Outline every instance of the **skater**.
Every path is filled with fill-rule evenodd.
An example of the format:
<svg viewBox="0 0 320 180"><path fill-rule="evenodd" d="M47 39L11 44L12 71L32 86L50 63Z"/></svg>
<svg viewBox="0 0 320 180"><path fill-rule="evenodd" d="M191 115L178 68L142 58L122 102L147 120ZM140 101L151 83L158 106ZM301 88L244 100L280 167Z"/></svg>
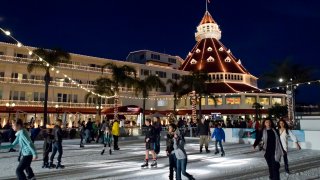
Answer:
<svg viewBox="0 0 320 180"><path fill-rule="evenodd" d="M280 178L280 172L279 174L281 156L283 156L283 150L278 132L274 129L275 127L272 121L268 119L264 121L262 125L263 125L262 131L259 133L261 133L256 139L254 143L253 148L255 149L258 144L261 144L261 140L262 142L262 148L265 152L264 156L268 165L269 171L269 178L272 180L279 180Z"/></svg>
<svg viewBox="0 0 320 180"><path fill-rule="evenodd" d="M18 161L19 159L19 164L16 170L16 174L18 179L21 180L25 180L30 179L34 180L35 176L31 167L31 164L32 160L36 160L37 158L37 153L34 145L32 142L26 129L24 129L22 120L18 119L17 121L13 121L12 125L13 129L17 132L15 141L11 144L6 146L0 146L0 149L5 149L12 148L18 144L19 144L20 148L20 154L22 157L19 156ZM27 172L28 176L27 178L25 174L24 170Z"/></svg>
<svg viewBox="0 0 320 180"><path fill-rule="evenodd" d="M166 144L167 145L166 152L169 159L169 180L173 180L174 178L174 167L176 170L176 158L174 152L174 139L173 141L174 136L174 132L175 132L177 128L175 124L173 124L173 123L169 125Z"/></svg>
<svg viewBox="0 0 320 180"><path fill-rule="evenodd" d="M33 125L30 131L31 135L32 136L30 136L33 143L34 143L35 140L39 133L41 132L40 126L39 124L37 128L36 129Z"/></svg>
<svg viewBox="0 0 320 180"><path fill-rule="evenodd" d="M101 125L100 123L99 131L98 132L98 136L96 142L97 143L99 143L100 138L101 138L103 142L104 138L104 137L107 124L106 123L104 119Z"/></svg>
<svg viewBox="0 0 320 180"><path fill-rule="evenodd" d="M86 127L85 126L85 121L82 121L82 122L79 128L80 140L80 148L84 148L83 140L85 136L86 138L85 131Z"/></svg>
<svg viewBox="0 0 320 180"><path fill-rule="evenodd" d="M218 142L222 153L221 156L223 157L225 154L222 143L222 141L225 142L225 133L220 123L218 123L217 126L212 134L212 139L214 138L216 139L215 144L215 154L218 154L219 153L218 144Z"/></svg>
<svg viewBox="0 0 320 180"><path fill-rule="evenodd" d="M152 162L151 167L153 167L157 166L157 160L156 154L154 151L155 144L154 146L155 140L155 129L151 124L151 119L146 119L145 123L147 130L145 137L145 144L146 148L145 157L145 161L143 165L140 166L143 167L148 167L149 152L151 152L153 160L153 164Z"/></svg>
<svg viewBox="0 0 320 180"><path fill-rule="evenodd" d="M159 154L160 150L160 146L161 134L162 128L160 120L159 116L158 118L157 116L156 120L153 125L155 128L155 146L154 150L156 154Z"/></svg>
<svg viewBox="0 0 320 180"><path fill-rule="evenodd" d="M118 138L120 134L120 131L119 124L118 120L114 120L112 127L112 133L114 140L114 150L120 150L120 148L118 146Z"/></svg>
<svg viewBox="0 0 320 180"><path fill-rule="evenodd" d="M285 120L281 119L278 124L278 128L280 136L280 138L284 152L283 158L284 160L285 170L287 174L290 174L289 168L287 155L288 151L288 138L290 137L292 141L296 144L296 147L299 151L301 148L298 142L296 137L289 128L289 127Z"/></svg>
<svg viewBox="0 0 320 180"><path fill-rule="evenodd" d="M210 150L208 149L209 139L210 135L211 135L209 126L209 122L207 121L203 118L202 118L200 123L198 125L198 134L200 137L200 153L202 153L203 145L204 143L205 145L206 153L210 153Z"/></svg>
<svg viewBox="0 0 320 180"><path fill-rule="evenodd" d="M42 168L49 168L49 153L52 152L52 142L54 138L52 134L52 129L48 129L48 131L44 130L43 136L44 140L43 149L43 164Z"/></svg>
<svg viewBox="0 0 320 180"><path fill-rule="evenodd" d="M106 146L108 145L109 149L109 153L111 156L112 152L111 148L112 140L112 135L109 127L106 126L105 129L106 130L102 133L104 134L103 139L104 147L101 153L101 155L103 155L105 151Z"/></svg>
<svg viewBox="0 0 320 180"><path fill-rule="evenodd" d="M60 168L63 169L64 167L65 166L61 164L61 160L63 152L62 143L62 131L61 127L62 121L63 120L59 119L56 122L56 124L52 132L53 137L54 135L53 146L52 144L53 148L52 153L50 159L50 165L49 163L50 168L52 168L56 167L56 169ZM59 154L57 158L57 165L53 164L53 161L55 156L57 152L57 150Z"/></svg>
<svg viewBox="0 0 320 180"><path fill-rule="evenodd" d="M175 132L174 137L174 153L176 157L177 161L176 168L176 180L181 180L181 174L182 174L188 178L190 180L194 180L194 177L188 173L186 172L187 162L187 156L186 152L184 148L185 142L185 140L183 136L180 132L181 131L177 129Z"/></svg>
<svg viewBox="0 0 320 180"><path fill-rule="evenodd" d="M16 133L12 126L13 125L7 124L7 128L9 129L8 137L9 135L9 141L11 144L15 141L16 137L15 135ZM16 148L15 150L12 146L12 148L10 148L8 152L16 152Z"/></svg>

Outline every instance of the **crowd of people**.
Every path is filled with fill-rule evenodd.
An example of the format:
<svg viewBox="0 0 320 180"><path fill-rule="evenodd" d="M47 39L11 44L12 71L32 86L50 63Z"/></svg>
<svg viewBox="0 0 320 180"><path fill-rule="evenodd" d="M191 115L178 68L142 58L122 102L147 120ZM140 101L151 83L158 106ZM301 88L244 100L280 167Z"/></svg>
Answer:
<svg viewBox="0 0 320 180"><path fill-rule="evenodd" d="M62 141L63 137L62 128L62 120L58 119L53 129L45 129L41 131L40 127L31 126L28 132L20 118L5 126L11 134L9 139L11 144L4 146L0 145L0 149L9 149L10 152L17 151L13 148L19 144L20 148L19 159L19 164L16 170L17 179L35 179L33 171L31 167L31 162L38 158L37 152L34 145L34 141L39 133L42 132L43 142L43 168L65 168L62 163L63 148ZM282 119L278 121L276 127L274 122L266 118L260 126L259 121L253 122L248 121L246 127L254 127L256 134L256 139L253 145L253 148L259 147L259 150L265 151L264 156L268 166L270 179L280 179L280 175L279 171L280 165L280 161L283 157L286 172L289 173L288 157L288 139L291 138L296 145L298 149L301 149L297 139L290 129L286 121ZM172 123L167 127L166 146L166 153L168 157L169 165L169 180L174 179L174 171L177 180L181 180L181 174L192 180L195 178L187 172L188 155L185 148L186 140L185 141L186 130L185 121L181 119L176 123ZM80 143L80 148L84 148L84 144L94 142L103 144L101 155L105 153L107 146L110 156L112 153L112 143L113 145L113 150L120 150L118 143L118 138L120 134L119 120L104 121L94 124L89 117L87 122L83 121L79 123ZM225 156L225 151L223 147L223 143L226 139L224 129L223 131L224 123L218 121L214 122L214 128L213 132L210 131L213 122L204 118L194 123L193 127L196 128L195 133L199 138L199 152L202 153L204 147L206 153L210 153L209 146L210 140L214 140L215 144L215 154L221 153L221 157ZM140 166L144 168L149 166L149 155L151 152L152 160L151 167L157 167L157 157L160 151L161 132L163 128L160 121L160 117L155 120L147 119L145 122L145 154L144 163ZM58 152L57 163L54 165L54 158Z"/></svg>

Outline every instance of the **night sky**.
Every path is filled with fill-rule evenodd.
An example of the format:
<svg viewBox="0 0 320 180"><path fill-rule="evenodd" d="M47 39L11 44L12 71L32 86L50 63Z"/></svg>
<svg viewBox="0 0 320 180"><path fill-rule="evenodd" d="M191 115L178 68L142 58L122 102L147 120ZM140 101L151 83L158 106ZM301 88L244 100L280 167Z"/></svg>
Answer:
<svg viewBox="0 0 320 180"><path fill-rule="evenodd" d="M32 46L49 48L60 47L70 52L101 57L124 60L130 51L147 49L180 56L184 59L195 43L194 32L205 11L205 0L92 0L88 1L72 0L57 0L51 1L29 0L1 0L0 26L11 31L13 35L23 43ZM253 75L259 77L267 71L270 71L271 63L275 61L280 61L288 57L297 62L320 69L320 61L318 55L320 47L320 0L267 0L263 1L253 0L211 0L209 7L210 12L222 31L222 37L221 41L226 47L231 49L233 53ZM320 88L319 84L312 87L304 87L299 91L298 102L309 103L320 103ZM316 72L315 78L320 80L320 73ZM4 36L0 35L1 41Z"/></svg>

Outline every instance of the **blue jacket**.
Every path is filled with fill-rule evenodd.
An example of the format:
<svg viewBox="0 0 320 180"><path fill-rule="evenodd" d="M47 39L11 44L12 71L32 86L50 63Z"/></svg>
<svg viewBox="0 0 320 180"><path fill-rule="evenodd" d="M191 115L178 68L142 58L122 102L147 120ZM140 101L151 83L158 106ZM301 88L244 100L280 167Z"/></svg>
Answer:
<svg viewBox="0 0 320 180"><path fill-rule="evenodd" d="M20 151L22 155L23 156L27 156L31 155L36 158L37 154L35 147L30 138L27 131L25 129L21 129L16 133L16 137L15 141L11 144L10 145L0 146L0 149L7 149L15 147L18 143L20 147Z"/></svg>
<svg viewBox="0 0 320 180"><path fill-rule="evenodd" d="M218 141L222 141L222 139L225 143L225 134L223 129L221 128L215 128L213 134L212 133L212 138L216 137L214 138Z"/></svg>

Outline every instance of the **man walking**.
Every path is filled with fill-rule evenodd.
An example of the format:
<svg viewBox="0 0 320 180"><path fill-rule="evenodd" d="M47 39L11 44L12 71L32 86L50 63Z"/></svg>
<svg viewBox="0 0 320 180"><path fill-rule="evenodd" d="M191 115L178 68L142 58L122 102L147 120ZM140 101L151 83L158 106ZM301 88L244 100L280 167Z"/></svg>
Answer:
<svg viewBox="0 0 320 180"><path fill-rule="evenodd" d="M209 122L207 121L204 118L200 120L202 121L198 124L198 134L200 137L200 153L202 153L203 145L205 144L206 153L210 153L210 150L208 149L209 139L210 135L211 135L209 126Z"/></svg>
<svg viewBox="0 0 320 180"><path fill-rule="evenodd" d="M53 149L52 154L50 159L50 163L49 167L52 168L52 167L56 167L56 169L61 168L61 169L65 167L61 164L62 153L63 155L62 140L62 128L61 130L62 120L60 119L59 118L56 122L56 124L52 132L54 137L53 145ZM59 154L57 158L57 165L54 165L53 162L55 156L57 152L57 150Z"/></svg>
<svg viewBox="0 0 320 180"><path fill-rule="evenodd" d="M112 133L114 141L114 150L120 150L120 148L118 146L118 138L120 134L120 129L118 120L114 120L112 127Z"/></svg>

